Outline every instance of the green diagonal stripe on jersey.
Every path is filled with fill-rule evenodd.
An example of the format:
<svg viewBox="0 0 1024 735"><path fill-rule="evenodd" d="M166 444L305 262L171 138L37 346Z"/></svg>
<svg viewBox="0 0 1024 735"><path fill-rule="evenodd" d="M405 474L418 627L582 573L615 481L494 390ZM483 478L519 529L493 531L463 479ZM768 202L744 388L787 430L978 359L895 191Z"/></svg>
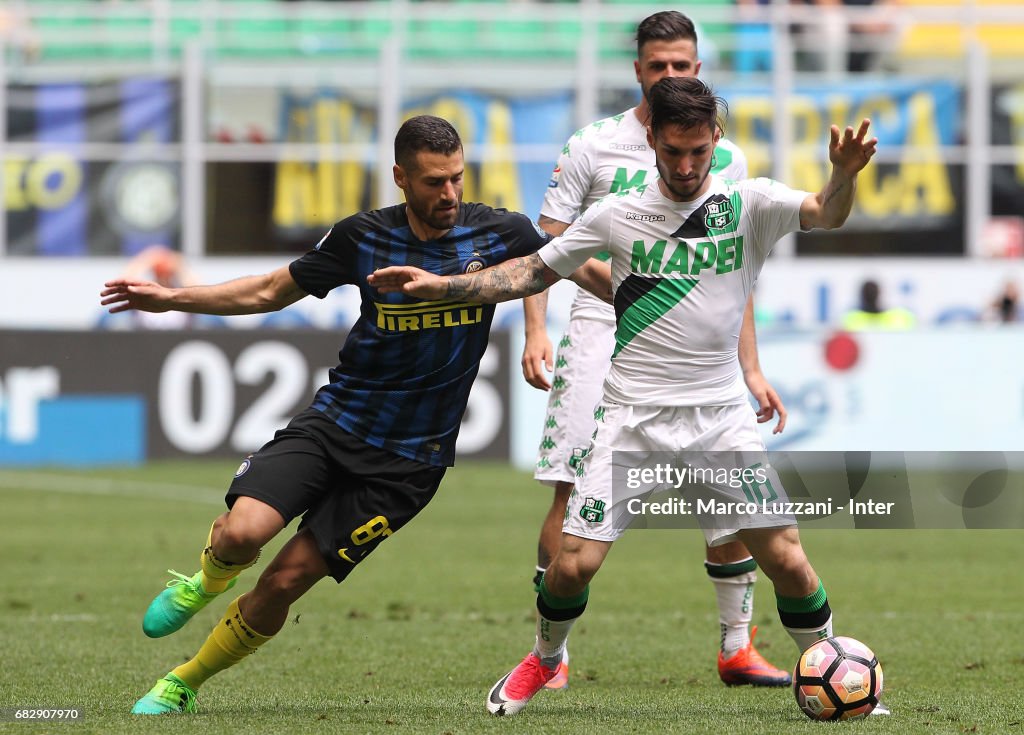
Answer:
<svg viewBox="0 0 1024 735"><path fill-rule="evenodd" d="M613 358L643 330L659 319L683 299L700 280L695 278L662 278L650 289L622 311L617 321L616 342ZM635 277L630 275L627 280Z"/></svg>

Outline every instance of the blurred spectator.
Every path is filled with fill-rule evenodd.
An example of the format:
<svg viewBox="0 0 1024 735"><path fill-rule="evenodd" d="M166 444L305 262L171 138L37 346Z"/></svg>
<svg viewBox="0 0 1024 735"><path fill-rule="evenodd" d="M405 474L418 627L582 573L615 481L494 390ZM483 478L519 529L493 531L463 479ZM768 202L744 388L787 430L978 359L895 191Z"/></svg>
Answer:
<svg viewBox="0 0 1024 735"><path fill-rule="evenodd" d="M896 0L790 0L795 4L816 6L815 22L795 24L791 29L797 46L797 69L804 71L821 71L831 74L869 71L877 67L880 46L884 45L884 39L894 34L897 26L892 22L891 6ZM877 11L855 22L850 22L844 15L845 8L861 8L875 6Z"/></svg>
<svg viewBox="0 0 1024 735"><path fill-rule="evenodd" d="M1019 321L1019 290L1015 281L1008 281L1001 292L989 306L982 318L988 321L1002 323L1013 323Z"/></svg>
<svg viewBox="0 0 1024 735"><path fill-rule="evenodd" d="M6 0L0 4L0 41L24 60L32 60L38 55L39 49L38 40L29 23L25 2L18 0Z"/></svg>
<svg viewBox="0 0 1024 735"><path fill-rule="evenodd" d="M736 25L736 47L733 64L735 71L743 73L771 71L773 63L772 32L770 24L756 20L751 10L760 7L768 7L772 4L771 0L737 0L738 11L741 22Z"/></svg>
<svg viewBox="0 0 1024 735"><path fill-rule="evenodd" d="M916 318L908 309L896 308L887 309L882 306L880 286L876 281L868 280L861 285L859 308L850 311L843 317L842 326L848 331L869 331L878 330L891 331L912 329L916 324Z"/></svg>
<svg viewBox="0 0 1024 735"><path fill-rule="evenodd" d="M850 72L865 72L877 68L880 54L880 47L884 46L886 40L894 38L898 29L894 21L896 0L841 0L842 5L849 7L857 7L874 6L877 10L868 17L849 25L850 44L847 54L846 70Z"/></svg>

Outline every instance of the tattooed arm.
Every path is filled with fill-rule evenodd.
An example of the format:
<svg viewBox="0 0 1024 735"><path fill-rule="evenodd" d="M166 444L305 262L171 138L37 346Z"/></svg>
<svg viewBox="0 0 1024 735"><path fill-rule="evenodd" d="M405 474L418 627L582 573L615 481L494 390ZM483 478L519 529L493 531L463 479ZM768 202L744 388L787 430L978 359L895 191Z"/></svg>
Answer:
<svg viewBox="0 0 1024 735"><path fill-rule="evenodd" d="M411 266L394 266L377 270L368 277L368 283L382 293L398 292L424 299L457 299L479 303L495 303L509 300L540 292L562 278L556 272L548 267L538 255L534 254L510 260L474 273L454 276L439 276Z"/></svg>
<svg viewBox="0 0 1024 735"><path fill-rule="evenodd" d="M865 138L871 121L864 118L855 134L853 127L847 127L841 137L838 126L832 125L829 149L829 156L833 167L830 179L818 194L809 196L804 200L800 210L800 226L805 230L814 228L831 229L840 227L849 215L853 205L857 175L867 164L876 151L877 138Z"/></svg>
<svg viewBox="0 0 1024 735"><path fill-rule="evenodd" d="M513 259L475 273L449 277L447 285L446 297L485 303L495 303L538 293L562 278L545 264L538 254L534 253L528 256Z"/></svg>

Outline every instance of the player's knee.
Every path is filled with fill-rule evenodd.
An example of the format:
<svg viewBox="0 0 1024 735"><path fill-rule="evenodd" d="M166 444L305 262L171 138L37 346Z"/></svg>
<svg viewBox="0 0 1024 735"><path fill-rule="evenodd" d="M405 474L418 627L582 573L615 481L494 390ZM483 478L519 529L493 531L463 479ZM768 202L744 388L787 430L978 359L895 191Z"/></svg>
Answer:
<svg viewBox="0 0 1024 735"><path fill-rule="evenodd" d="M258 554L262 546L265 542L250 524L228 517L215 532L214 548L215 552L219 557L233 561L245 561Z"/></svg>
<svg viewBox="0 0 1024 735"><path fill-rule="evenodd" d="M759 560L759 565L765 573L776 583L785 582L787 587L794 587L806 588L812 593L816 587L816 577L815 573L802 549L798 545L795 549L789 548L767 560Z"/></svg>
<svg viewBox="0 0 1024 735"><path fill-rule="evenodd" d="M734 564L748 559L751 555L748 549L741 542L736 541L717 546L706 546L705 552L707 561L713 564Z"/></svg>
<svg viewBox="0 0 1024 735"><path fill-rule="evenodd" d="M309 581L304 570L299 567L290 567L288 568L269 568L261 575L253 592L261 598L290 604L299 598L309 587Z"/></svg>
<svg viewBox="0 0 1024 735"><path fill-rule="evenodd" d="M561 586L574 590L581 589L589 583L595 575L600 565L585 555L578 553L567 553L561 552L552 563L557 569L556 576Z"/></svg>

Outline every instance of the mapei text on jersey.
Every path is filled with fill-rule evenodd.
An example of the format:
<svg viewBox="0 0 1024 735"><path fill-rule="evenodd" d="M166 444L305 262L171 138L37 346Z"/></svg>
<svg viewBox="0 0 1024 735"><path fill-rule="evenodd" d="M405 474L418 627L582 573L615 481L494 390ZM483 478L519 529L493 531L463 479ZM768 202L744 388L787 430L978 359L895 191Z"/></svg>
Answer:
<svg viewBox="0 0 1024 735"><path fill-rule="evenodd" d="M675 273L694 276L713 268L716 274L724 274L741 268L743 263L743 236L737 236L713 241L699 241L691 245L688 241L678 241L671 249L667 240L658 240L649 246L642 240L633 241L630 267L632 272L640 274L652 274L669 275Z"/></svg>

